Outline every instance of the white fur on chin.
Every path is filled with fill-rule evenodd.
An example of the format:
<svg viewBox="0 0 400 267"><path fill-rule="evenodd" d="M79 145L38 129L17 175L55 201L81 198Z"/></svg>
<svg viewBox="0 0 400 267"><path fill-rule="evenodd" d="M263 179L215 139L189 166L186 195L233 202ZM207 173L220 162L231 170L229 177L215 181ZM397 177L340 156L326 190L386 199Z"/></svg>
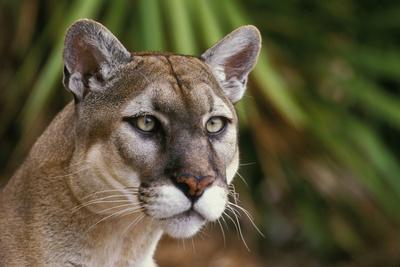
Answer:
<svg viewBox="0 0 400 267"><path fill-rule="evenodd" d="M172 237L177 238L188 238L196 234L207 221L199 215L194 212L189 212L189 214L183 214L166 220L162 223L162 227L165 233L166 233Z"/></svg>

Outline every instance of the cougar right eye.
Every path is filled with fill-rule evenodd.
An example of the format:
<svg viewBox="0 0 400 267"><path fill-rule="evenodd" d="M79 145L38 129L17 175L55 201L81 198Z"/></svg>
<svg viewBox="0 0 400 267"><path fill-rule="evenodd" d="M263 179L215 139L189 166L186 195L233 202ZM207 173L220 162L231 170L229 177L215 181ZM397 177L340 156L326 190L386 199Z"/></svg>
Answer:
<svg viewBox="0 0 400 267"><path fill-rule="evenodd" d="M157 129L158 125L158 121L154 116L148 115L141 115L143 116L139 116L132 118L130 118L129 121L134 127L143 132L148 133L154 132Z"/></svg>
<svg viewBox="0 0 400 267"><path fill-rule="evenodd" d="M226 119L223 119L225 118L218 116L214 116L216 117L212 117L207 121L206 125L206 129L209 134L217 134L221 132L225 128L226 124Z"/></svg>

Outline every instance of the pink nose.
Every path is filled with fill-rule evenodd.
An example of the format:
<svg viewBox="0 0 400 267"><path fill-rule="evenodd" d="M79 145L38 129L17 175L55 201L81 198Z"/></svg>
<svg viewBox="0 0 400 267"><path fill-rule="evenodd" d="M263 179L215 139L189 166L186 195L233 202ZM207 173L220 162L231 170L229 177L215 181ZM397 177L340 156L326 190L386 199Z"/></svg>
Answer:
<svg viewBox="0 0 400 267"><path fill-rule="evenodd" d="M205 189L209 186L215 181L215 177L213 176L204 176L198 177L200 176L186 175L181 175L177 177L176 177L175 181L178 187L179 188L190 198L195 199L199 198L204 192Z"/></svg>

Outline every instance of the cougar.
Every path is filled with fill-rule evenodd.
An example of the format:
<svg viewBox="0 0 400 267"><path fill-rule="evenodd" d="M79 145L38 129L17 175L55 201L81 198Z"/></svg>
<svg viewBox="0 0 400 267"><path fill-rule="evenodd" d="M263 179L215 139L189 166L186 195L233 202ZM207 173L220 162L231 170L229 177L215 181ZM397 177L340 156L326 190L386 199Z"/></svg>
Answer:
<svg viewBox="0 0 400 267"><path fill-rule="evenodd" d="M0 266L129 266L156 267L153 255L160 237L165 233L175 238L187 238L193 236L207 223L219 219L227 205L229 188L239 164L237 116L233 104L240 100L244 94L248 75L256 63L261 43L259 31L253 26L242 26L222 39L199 57L157 52L129 52L109 30L95 21L84 19L75 22L67 31L63 50L64 68L63 85L73 94L73 99L55 118L34 145L24 162L0 193Z"/></svg>

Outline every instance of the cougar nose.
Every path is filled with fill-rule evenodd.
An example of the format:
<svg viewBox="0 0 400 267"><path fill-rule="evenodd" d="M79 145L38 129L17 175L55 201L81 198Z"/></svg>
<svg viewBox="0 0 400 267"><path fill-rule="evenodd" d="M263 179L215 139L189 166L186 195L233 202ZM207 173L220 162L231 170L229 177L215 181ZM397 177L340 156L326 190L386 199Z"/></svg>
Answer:
<svg viewBox="0 0 400 267"><path fill-rule="evenodd" d="M189 174L182 174L173 178L174 181L177 187L189 198L193 201L195 201L203 194L205 189L209 186L215 181L215 177L213 176L196 176Z"/></svg>

